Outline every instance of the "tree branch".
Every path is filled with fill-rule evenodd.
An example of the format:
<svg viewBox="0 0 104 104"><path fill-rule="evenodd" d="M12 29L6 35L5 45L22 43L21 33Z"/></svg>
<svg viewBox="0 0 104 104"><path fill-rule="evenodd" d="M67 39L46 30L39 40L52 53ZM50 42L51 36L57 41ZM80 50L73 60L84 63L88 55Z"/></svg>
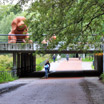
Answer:
<svg viewBox="0 0 104 104"><path fill-rule="evenodd" d="M87 25L84 27L86 27L83 31L83 32L87 30L88 29L90 24L91 24L93 20L103 15L104 15L104 12L100 14L96 16L95 16L92 18L91 19Z"/></svg>

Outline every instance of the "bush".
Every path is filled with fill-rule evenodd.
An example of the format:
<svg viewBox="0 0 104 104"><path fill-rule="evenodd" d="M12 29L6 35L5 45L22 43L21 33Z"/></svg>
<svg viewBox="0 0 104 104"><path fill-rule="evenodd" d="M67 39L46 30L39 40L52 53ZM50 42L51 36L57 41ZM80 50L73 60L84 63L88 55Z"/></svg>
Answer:
<svg viewBox="0 0 104 104"><path fill-rule="evenodd" d="M84 59L82 57L82 61L85 61L90 62L94 60L93 58L88 58L88 57Z"/></svg>
<svg viewBox="0 0 104 104"><path fill-rule="evenodd" d="M45 60L50 59L51 61L51 55L48 54L44 55L40 54L42 55L37 55L36 58L36 71L41 71L42 70L45 63Z"/></svg>
<svg viewBox="0 0 104 104"><path fill-rule="evenodd" d="M104 73L100 75L100 81L101 79L104 83Z"/></svg>
<svg viewBox="0 0 104 104"><path fill-rule="evenodd" d="M9 55L0 55L0 83L11 81L16 80L14 79L18 79L17 78L13 76L13 72L9 70L13 69L12 68L13 64L13 57Z"/></svg>
<svg viewBox="0 0 104 104"><path fill-rule="evenodd" d="M0 83L11 81L15 80L16 79L18 78L14 77L12 71L0 71Z"/></svg>
<svg viewBox="0 0 104 104"><path fill-rule="evenodd" d="M43 68L43 66L37 65L36 67L36 71L41 71Z"/></svg>
<svg viewBox="0 0 104 104"><path fill-rule="evenodd" d="M13 66L13 57L12 57L8 55L0 55L0 71L2 71L11 70Z"/></svg>

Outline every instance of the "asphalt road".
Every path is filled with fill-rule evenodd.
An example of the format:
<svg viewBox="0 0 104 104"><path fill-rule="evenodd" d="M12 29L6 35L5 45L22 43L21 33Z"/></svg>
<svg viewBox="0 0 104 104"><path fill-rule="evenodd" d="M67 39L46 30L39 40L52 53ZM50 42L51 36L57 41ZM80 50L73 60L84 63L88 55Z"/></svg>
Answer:
<svg viewBox="0 0 104 104"><path fill-rule="evenodd" d="M104 102L104 84L99 81L97 77L92 77L94 78L54 78L42 79L38 78L22 79L17 80L10 83L8 84L12 84L16 85L17 84L18 86L14 88L8 90L3 93L0 94L0 104L103 104Z"/></svg>

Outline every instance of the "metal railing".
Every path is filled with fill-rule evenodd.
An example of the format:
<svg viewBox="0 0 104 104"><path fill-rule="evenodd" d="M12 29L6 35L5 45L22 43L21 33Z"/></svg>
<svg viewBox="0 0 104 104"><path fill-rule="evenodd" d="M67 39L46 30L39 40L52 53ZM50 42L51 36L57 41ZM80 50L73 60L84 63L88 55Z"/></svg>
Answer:
<svg viewBox="0 0 104 104"><path fill-rule="evenodd" d="M21 39L18 39L16 43L8 43L8 36L12 36L10 37L14 36L13 34L0 34L0 50L8 50L6 51L11 50L34 50L34 46L33 43L23 43ZM20 36L18 37L23 36L29 36L31 35L19 34L15 34L16 37L17 35L17 37ZM2 37L2 38L1 39L1 37Z"/></svg>
<svg viewBox="0 0 104 104"><path fill-rule="evenodd" d="M15 36L12 34L8 34L10 35L6 34L0 34L0 38L1 36L5 36L6 37L7 36L7 39L0 39L0 50L5 50L3 51L8 50L6 51L10 50L13 51L17 50L15 51L20 50L20 51L23 50L27 50L25 51L30 50L36 50L34 51L39 50L47 50L47 46L49 45L47 44L39 44L32 42L34 43L21 43L21 39L18 40L17 43L8 43L8 36ZM85 44L83 50L102 50L101 46L102 44L102 42L99 42L99 44L97 48L96 49L96 45L94 44ZM80 50L80 44L70 44L65 50L67 51L72 50ZM62 43L64 44L64 42L59 42L60 43L53 48L52 49L48 49L49 50L59 50L61 46ZM19 36L25 36L23 35L28 36L30 35L20 34L16 34L14 35L18 37ZM86 48L89 47L89 49ZM96 44L98 44L97 42Z"/></svg>
<svg viewBox="0 0 104 104"><path fill-rule="evenodd" d="M34 50L33 44L31 43L25 43L27 44L23 43L6 43L4 44L0 44L0 50Z"/></svg>

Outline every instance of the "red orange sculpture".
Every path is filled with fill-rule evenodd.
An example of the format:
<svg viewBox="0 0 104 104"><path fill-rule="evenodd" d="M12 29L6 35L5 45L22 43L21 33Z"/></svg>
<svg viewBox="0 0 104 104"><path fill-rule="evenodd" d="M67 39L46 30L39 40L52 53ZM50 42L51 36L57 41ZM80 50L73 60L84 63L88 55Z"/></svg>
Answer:
<svg viewBox="0 0 104 104"><path fill-rule="evenodd" d="M53 36L48 40L45 39L40 43L44 44L48 44L46 43L53 41L51 40L56 40L56 35L54 33Z"/></svg>
<svg viewBox="0 0 104 104"><path fill-rule="evenodd" d="M27 31L28 33L28 29L24 22L26 19L26 18L22 16L18 16L20 17L17 17L13 20L11 24L12 28L10 33L9 34L8 39L8 43L19 43L17 42L22 43L26 43L26 41L27 39L29 43L32 43L32 40L29 40L29 36L26 35L28 35ZM19 36L15 34L24 34L24 36L22 35L23 36L19 35Z"/></svg>

